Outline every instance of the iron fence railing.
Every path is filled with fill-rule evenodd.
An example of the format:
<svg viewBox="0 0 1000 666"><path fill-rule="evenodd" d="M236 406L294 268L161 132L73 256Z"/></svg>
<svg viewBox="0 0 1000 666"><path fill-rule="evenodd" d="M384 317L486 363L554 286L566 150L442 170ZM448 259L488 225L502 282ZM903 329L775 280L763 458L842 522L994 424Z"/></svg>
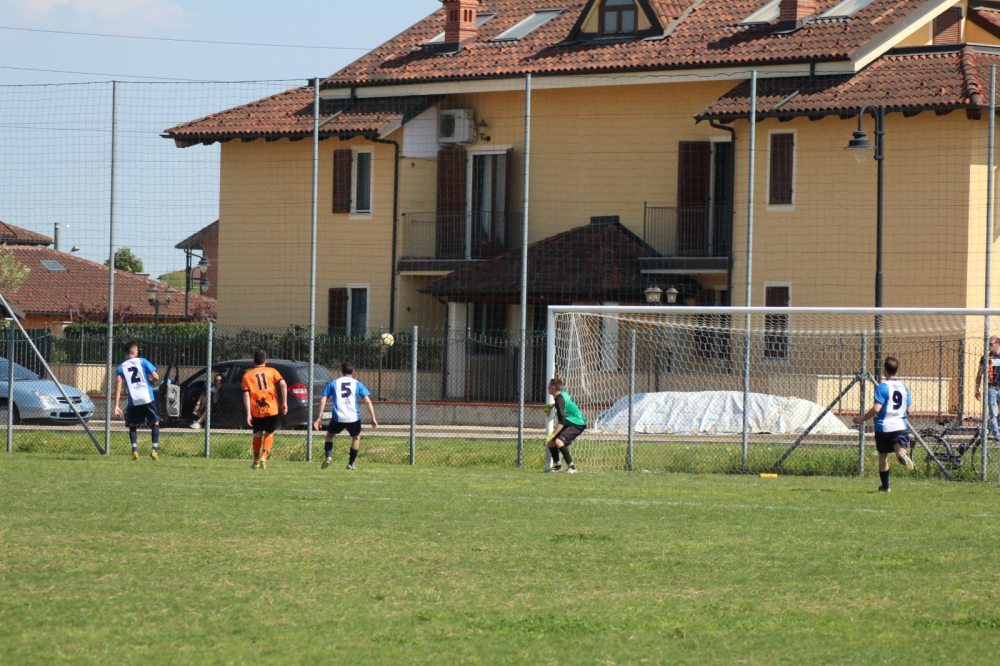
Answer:
<svg viewBox="0 0 1000 666"><path fill-rule="evenodd" d="M665 257L727 257L731 251L733 206L658 206L646 204L644 208L644 240Z"/></svg>
<svg viewBox="0 0 1000 666"><path fill-rule="evenodd" d="M514 248L520 240L521 213L512 211L478 210L457 213L416 211L403 213L402 218L404 227L402 257L410 259L450 260L463 259L490 259Z"/></svg>

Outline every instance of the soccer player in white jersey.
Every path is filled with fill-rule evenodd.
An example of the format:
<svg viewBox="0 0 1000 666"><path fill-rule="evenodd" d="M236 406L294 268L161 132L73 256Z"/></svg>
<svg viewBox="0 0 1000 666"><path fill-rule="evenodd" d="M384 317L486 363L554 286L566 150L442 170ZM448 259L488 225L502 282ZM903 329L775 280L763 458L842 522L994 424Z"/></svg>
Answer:
<svg viewBox="0 0 1000 666"><path fill-rule="evenodd" d="M856 426L875 416L875 429L876 449L879 455L879 471L881 483L877 491L890 492L889 479L890 474L889 455L894 452L899 461L909 469L913 470L914 464L908 453L909 440L907 418L908 410L912 405L912 399L908 387L900 380L896 378L899 366L899 360L893 356L887 356L883 365L885 377L875 390L874 405L862 416L854 417L853 421Z"/></svg>
<svg viewBox="0 0 1000 666"><path fill-rule="evenodd" d="M330 382L323 392L319 410L320 415L314 423L314 428L319 431L322 426L322 416L328 399L332 401L333 414L327 429L325 441L325 459L320 468L325 469L331 466L334 436L344 430L348 431L352 439L347 470L356 470L356 460L360 446L361 422L360 418L359 399L366 403L371 419L372 427L377 429L378 425L373 405L370 399L370 392L365 385L353 377L354 368L352 363L346 361L341 366L342 376Z"/></svg>
<svg viewBox="0 0 1000 666"><path fill-rule="evenodd" d="M120 418L123 414L120 404L123 383L127 389L127 407L125 419L129 429L133 460L139 460L137 428L145 423L151 427L152 449L150 455L153 460L158 460L158 451L160 430L159 425L160 420L152 386L159 378L154 365L146 359L139 357L138 344L134 341L130 341L124 346L129 357L117 368L117 375L114 414Z"/></svg>

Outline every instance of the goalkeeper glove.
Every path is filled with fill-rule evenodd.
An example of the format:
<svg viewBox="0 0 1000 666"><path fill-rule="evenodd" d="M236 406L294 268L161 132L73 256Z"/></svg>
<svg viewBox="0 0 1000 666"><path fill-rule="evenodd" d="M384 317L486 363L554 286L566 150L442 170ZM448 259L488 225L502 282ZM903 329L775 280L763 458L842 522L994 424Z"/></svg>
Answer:
<svg viewBox="0 0 1000 666"><path fill-rule="evenodd" d="M544 409L546 416L550 415L551 412L554 406L554 404L549 404L545 405Z"/></svg>
<svg viewBox="0 0 1000 666"><path fill-rule="evenodd" d="M550 443L554 438L555 440L556 435L555 433L551 433L546 437L545 442L546 444Z"/></svg>

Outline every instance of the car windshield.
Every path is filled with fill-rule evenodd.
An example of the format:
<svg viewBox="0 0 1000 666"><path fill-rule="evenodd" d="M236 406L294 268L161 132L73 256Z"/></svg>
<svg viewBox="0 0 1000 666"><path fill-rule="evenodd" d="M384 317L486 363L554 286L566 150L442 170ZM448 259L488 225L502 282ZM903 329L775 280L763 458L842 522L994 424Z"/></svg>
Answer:
<svg viewBox="0 0 1000 666"><path fill-rule="evenodd" d="M39 380L39 376L33 372L15 362L13 365L14 371L14 377L15 381L20 380L26 381ZM8 363L6 359L0 358L0 382L6 382L8 375Z"/></svg>

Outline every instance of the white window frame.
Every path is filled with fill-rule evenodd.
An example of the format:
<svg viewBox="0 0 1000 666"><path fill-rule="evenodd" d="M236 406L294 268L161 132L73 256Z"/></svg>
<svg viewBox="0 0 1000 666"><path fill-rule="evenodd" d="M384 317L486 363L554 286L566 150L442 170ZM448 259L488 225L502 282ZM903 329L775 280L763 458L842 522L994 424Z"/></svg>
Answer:
<svg viewBox="0 0 1000 666"><path fill-rule="evenodd" d="M374 168L375 162L374 149L370 147L353 147L352 152L351 175L351 208L350 219L369 219L373 216L375 195L374 180ZM364 153L369 155L369 210L357 210L357 204L358 168L358 155Z"/></svg>
<svg viewBox="0 0 1000 666"><path fill-rule="evenodd" d="M792 352L793 350L790 315L785 315L789 317L789 325L786 331L787 338L786 353L783 358L767 357L765 348L761 348L761 360L766 363L773 364L787 365L791 363ZM791 307L793 303L793 286L791 282L767 281L763 282L762 304L766 305L767 301L767 292L768 288L777 287L783 287L788 289L788 303L787 307ZM766 347L766 314L765 316L765 345Z"/></svg>
<svg viewBox="0 0 1000 666"><path fill-rule="evenodd" d="M467 258L471 257L473 231L472 227L473 217L473 202L474 170L475 156L480 155L506 154L513 149L513 145L495 145L488 148L470 149L466 151L467 162L466 167L466 214L464 227L465 233L465 254ZM511 165L507 164L507 170L511 169Z"/></svg>
<svg viewBox="0 0 1000 666"><path fill-rule="evenodd" d="M797 200L797 171L798 161L797 157L798 145L797 130L793 129L768 130L766 172L765 187L766 206L765 211L794 211ZM770 199L770 181L772 169L772 136L776 134L791 134L793 143L792 160L791 186L792 194L790 204L771 204Z"/></svg>
<svg viewBox="0 0 1000 666"><path fill-rule="evenodd" d="M367 332L370 327L371 295L371 288L369 283L350 283L346 285L347 290L346 317L346 331L349 336L353 335L353 290L358 289L363 289L366 293L366 305L364 329Z"/></svg>

